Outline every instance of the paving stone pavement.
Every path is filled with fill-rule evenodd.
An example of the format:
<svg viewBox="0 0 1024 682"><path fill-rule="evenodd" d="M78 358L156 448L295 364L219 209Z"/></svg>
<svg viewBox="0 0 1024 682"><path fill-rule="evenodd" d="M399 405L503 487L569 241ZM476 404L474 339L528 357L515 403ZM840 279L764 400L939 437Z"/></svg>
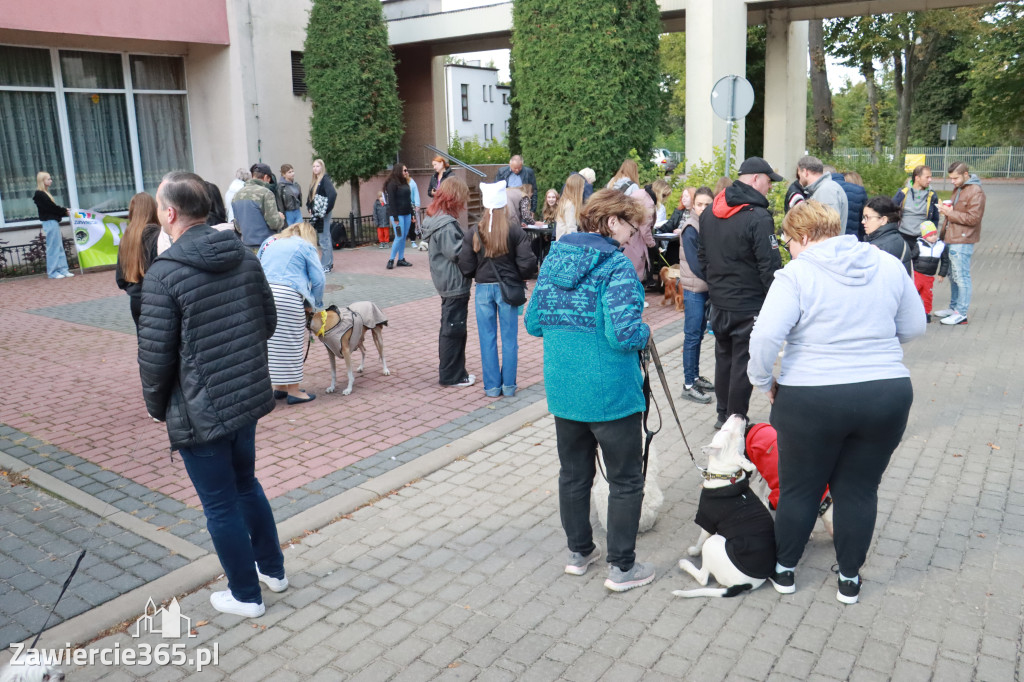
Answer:
<svg viewBox="0 0 1024 682"><path fill-rule="evenodd" d="M134 325L129 314L127 297L113 286L113 272L97 272L67 280L62 288L42 277L0 281L0 366L19 370L5 374L5 390L0 393L0 452L106 504L159 531L156 546L168 554L168 534L201 551L212 551L202 512L178 457L170 457L163 425L153 423L144 412L135 357ZM368 374L358 378L353 396L327 395L297 409L282 406L260 422L258 429L258 473L280 523L543 399L540 342L520 332L519 391L514 398L486 399L480 384L467 390L438 387L436 380L436 345L439 302L429 278L425 253L410 254L415 268L387 272L374 249L338 251L335 272L328 275L324 302L345 305L367 298L379 303L391 318L385 341L392 377L374 375L374 358L368 359ZM46 614L23 612L14 596L0 600L0 635L41 628ZM75 579L51 626L94 607L97 591ZM23 579L24 583L42 581L36 590L45 597L62 583L82 545L74 537L68 550L58 556L63 570ZM660 340L681 331L681 320L670 308L654 305L648 315ZM312 347L305 385L324 386L327 382L324 350ZM472 328L467 345L468 366L479 375L479 349ZM21 566L19 558L0 547L0 563ZM138 585L114 581L108 599ZM125 547L123 561L134 561L133 549ZM471 304L469 325L476 326ZM10 641L0 637L0 650ZM45 399L35 397L43 386Z"/></svg>
<svg viewBox="0 0 1024 682"><path fill-rule="evenodd" d="M564 539L558 520L553 420L546 416L285 548L291 588L282 594L265 593L267 615L252 622L214 612L204 588L180 600L198 635L184 641L187 651L218 645L219 662L197 674L192 666L71 667L70 680L516 679L855 680L1020 680L1024 576L1024 467L1016 458L1024 446L1024 358L1018 349L1024 328L1021 186L991 184L983 238L973 267L975 294L969 325L951 328L931 324L925 337L905 347L916 391L908 431L882 482L875 540L862 574L865 581L860 604L845 607L835 600L834 552L825 532L816 529L797 572L797 593L783 597L766 587L733 600L685 600L672 597L671 590L694 584L675 565L697 533L693 523L699 480L668 421L657 443L665 502L656 528L638 540L640 558L654 561L659 577L651 586L615 596L603 589L604 568L595 567L583 578L563 575ZM681 417L694 448L711 438L714 408L680 402ZM91 643L88 648L154 646L167 640L119 633ZM681 386L681 364L678 352L663 354L671 386ZM770 407L759 395L752 404L751 418L764 422ZM941 308L949 294L947 284L937 287L936 300Z"/></svg>
<svg viewBox="0 0 1024 682"><path fill-rule="evenodd" d="M11 485L0 477L0 615L0 650L10 643L24 640L41 628L81 549L86 549L87 553L74 580L74 588L60 602L51 623L82 613L118 595L138 587L188 563L186 559L119 526L73 506L28 484Z"/></svg>

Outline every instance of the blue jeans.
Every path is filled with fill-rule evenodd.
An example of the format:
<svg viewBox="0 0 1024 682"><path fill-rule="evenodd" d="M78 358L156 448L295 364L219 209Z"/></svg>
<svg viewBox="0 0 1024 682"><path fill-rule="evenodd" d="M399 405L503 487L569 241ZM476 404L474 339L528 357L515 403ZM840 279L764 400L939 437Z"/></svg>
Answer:
<svg viewBox="0 0 1024 682"><path fill-rule="evenodd" d="M303 222L301 209L294 209L296 210L284 211L286 227L294 224Z"/></svg>
<svg viewBox="0 0 1024 682"><path fill-rule="evenodd" d="M323 230L318 236L318 241L321 252L320 256L321 264L325 270L329 269L333 267L333 244L331 236L331 214L329 213L324 217Z"/></svg>
<svg viewBox="0 0 1024 682"><path fill-rule="evenodd" d="M391 260L399 260L404 259L405 241L408 234L411 222L411 214L397 216L397 227L395 223L396 218L391 218L392 227L395 228L395 239L391 248L390 257Z"/></svg>
<svg viewBox="0 0 1024 682"><path fill-rule="evenodd" d="M514 396L517 389L516 383L518 351L518 307L511 306L503 300L499 283L477 283L475 294L475 307L480 347L484 389L487 396L496 397L500 395ZM499 366L498 349L498 337L499 325L501 338L501 361Z"/></svg>
<svg viewBox="0 0 1024 682"><path fill-rule="evenodd" d="M967 316L971 297L972 289L970 271L970 265L975 244L958 244L949 246L951 301L950 308L963 315Z"/></svg>
<svg viewBox="0 0 1024 682"><path fill-rule="evenodd" d="M699 359L702 339L707 325L706 304L708 297L708 292L694 292L685 289L683 293L685 307L684 318L684 341L683 348L684 386L692 386L699 375Z"/></svg>
<svg viewBox="0 0 1024 682"><path fill-rule="evenodd" d="M635 562L635 548L642 503L644 482L642 463L643 448L642 413L637 413L614 421L586 423L555 417L557 448L560 462L559 479L559 511L569 550L587 555L594 550L593 531L590 519L591 492L596 471L596 446L601 445L609 486L607 525L607 562L625 571L630 570Z"/></svg>
<svg viewBox="0 0 1024 682"><path fill-rule="evenodd" d="M261 603L262 597L256 571L256 563L265 575L277 578L284 578L283 557L271 506L254 472L256 422L224 438L180 450L185 467L201 501L207 521L207 527L228 581L228 586L235 599L242 602Z"/></svg>
<svg viewBox="0 0 1024 682"><path fill-rule="evenodd" d="M62 232L58 221L52 220L42 221L42 228L45 236L46 246L47 275L51 278L69 273L69 269L63 244Z"/></svg>

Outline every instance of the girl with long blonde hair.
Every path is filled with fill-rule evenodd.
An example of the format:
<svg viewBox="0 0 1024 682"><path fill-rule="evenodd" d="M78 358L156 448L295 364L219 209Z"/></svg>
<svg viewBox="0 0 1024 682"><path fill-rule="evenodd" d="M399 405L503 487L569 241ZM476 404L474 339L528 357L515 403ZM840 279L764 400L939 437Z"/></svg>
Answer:
<svg viewBox="0 0 1024 682"><path fill-rule="evenodd" d="M332 180L327 172L324 161L318 158L314 160L312 167L312 177L306 205L311 217L310 221L315 231L319 236L320 258L324 274L333 270L333 245L331 235L331 216L337 197L337 193ZM346 237L342 234L343 243Z"/></svg>
<svg viewBox="0 0 1024 682"><path fill-rule="evenodd" d="M60 226L60 221L66 216L70 215L70 209L57 204L49 190L52 183L52 177L46 171L39 171L36 176L37 188L33 196L33 200L37 205L42 231L45 237L46 247L47 274L49 278L65 278L74 276L69 270L63 243L63 236Z"/></svg>
<svg viewBox="0 0 1024 682"><path fill-rule="evenodd" d="M115 276L116 284L129 295L131 313L137 329L141 310L141 294L144 275L157 255L157 243L161 232L157 210L157 203L153 196L145 192L141 192L134 195L130 201L128 213L128 224L119 244Z"/></svg>
<svg viewBox="0 0 1024 682"><path fill-rule="evenodd" d="M586 182L584 177L575 173L568 177L562 194L555 210L556 225L555 240L559 239L566 234L578 231L583 207L583 195Z"/></svg>
<svg viewBox="0 0 1024 682"><path fill-rule="evenodd" d="M614 176L610 180L606 187L610 189L615 188L615 186L620 180L627 179L632 183L639 185L639 169L637 163L632 159L625 159Z"/></svg>

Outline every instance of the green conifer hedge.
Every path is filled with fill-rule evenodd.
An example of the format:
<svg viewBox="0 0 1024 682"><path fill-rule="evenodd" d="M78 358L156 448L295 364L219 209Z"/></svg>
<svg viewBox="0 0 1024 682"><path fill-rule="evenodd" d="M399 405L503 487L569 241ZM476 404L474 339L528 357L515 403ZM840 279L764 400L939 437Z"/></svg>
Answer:
<svg viewBox="0 0 1024 682"><path fill-rule="evenodd" d="M634 147L645 157L651 148L661 119L659 50L660 16L656 0L516 0L513 6L512 56L516 68L515 101L518 108L517 130L525 163L535 169L540 186L560 186L569 173L589 166L596 171L599 183L606 182Z"/></svg>
<svg viewBox="0 0 1024 682"><path fill-rule="evenodd" d="M307 31L303 61L309 95L312 101L311 138L312 146L336 181L350 181L353 185L353 196L357 197L358 180L370 178L393 162L398 151L403 132L402 105L398 97L393 55L390 48L380 0L313 0Z"/></svg>

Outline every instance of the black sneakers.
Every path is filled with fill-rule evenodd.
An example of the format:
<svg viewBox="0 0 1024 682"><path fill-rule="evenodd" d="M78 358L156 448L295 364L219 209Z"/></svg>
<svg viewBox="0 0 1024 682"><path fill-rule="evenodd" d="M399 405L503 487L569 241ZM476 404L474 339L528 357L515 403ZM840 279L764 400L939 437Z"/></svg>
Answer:
<svg viewBox="0 0 1024 682"><path fill-rule="evenodd" d="M397 261L397 266L402 267L412 267L412 265L414 265L403 258Z"/></svg>
<svg viewBox="0 0 1024 682"><path fill-rule="evenodd" d="M860 584L859 577L857 581L849 580L845 580L841 575L838 580L838 589L836 597L839 602L846 604L856 604L859 598Z"/></svg>
<svg viewBox="0 0 1024 682"><path fill-rule="evenodd" d="M694 382L694 385L701 389L703 391L713 391L715 387L713 383L706 378L702 376L698 376Z"/></svg>
<svg viewBox="0 0 1024 682"><path fill-rule="evenodd" d="M779 572L775 570L769 579L776 591L782 594L791 594L795 592L795 573L791 570Z"/></svg>
<svg viewBox="0 0 1024 682"><path fill-rule="evenodd" d="M394 268L394 260L388 260L386 267L389 270Z"/></svg>

